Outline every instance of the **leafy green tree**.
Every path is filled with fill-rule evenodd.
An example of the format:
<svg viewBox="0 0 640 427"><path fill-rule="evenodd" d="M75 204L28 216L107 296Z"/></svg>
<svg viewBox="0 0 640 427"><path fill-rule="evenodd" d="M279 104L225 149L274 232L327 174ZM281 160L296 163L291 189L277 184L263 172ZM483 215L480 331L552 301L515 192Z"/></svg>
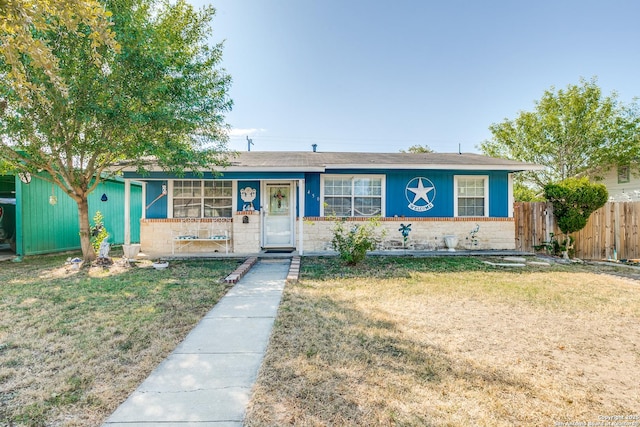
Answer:
<svg viewBox="0 0 640 427"><path fill-rule="evenodd" d="M484 142L479 147L483 153L492 156L534 163L546 166L545 170L519 173L519 182L540 189L549 183L558 182L570 177L585 176L598 177L609 168L618 164L627 164L640 155L640 117L636 103L626 107L617 101L617 95L603 96L594 79L587 81L581 79L581 85L570 85L565 89L556 90L552 88L544 92L541 100L535 103L535 112L521 112L517 118L491 125L492 139Z"/></svg>
<svg viewBox="0 0 640 427"><path fill-rule="evenodd" d="M517 202L539 202L544 201L544 196L533 189L521 183L516 182L513 189L514 199Z"/></svg>
<svg viewBox="0 0 640 427"><path fill-rule="evenodd" d="M51 47L59 67L58 75L68 89L65 97L48 79L45 72L27 59L22 62L33 85L26 89L37 92L36 86L44 88L43 96L34 96L25 104L13 79L0 79L0 98L7 106L0 113L0 155L14 170L30 172L59 186L77 203L83 256L87 260L94 260L96 255L91 245L87 197L100 182L118 173L124 161L143 171L153 162L164 169L180 173L220 164L226 151L226 127L223 114L232 107L227 94L231 79L220 67L222 44L209 46L210 22L216 11L210 7L197 11L184 1L170 2L159 0L107 0L104 7L113 13L113 29L120 47L119 53L105 46L98 48L104 63L94 62L95 45L91 37L75 32L50 30L38 33L37 37ZM0 72L7 76L9 69L5 62Z"/></svg>
<svg viewBox="0 0 640 427"><path fill-rule="evenodd" d="M15 81L13 85L19 95L27 99L43 90L42 83L32 81L28 75L28 68L24 64L25 59L34 67L40 69L59 90L66 92L65 81L58 76L59 58L52 53L53 46L47 40L39 36L42 32L61 30L87 36L91 40L93 59L99 63L102 59L97 48L102 45L107 46L117 51L119 47L111 29L112 23L110 19L111 13L105 9L99 0L0 0L0 55L9 67L3 78Z"/></svg>
<svg viewBox="0 0 640 427"><path fill-rule="evenodd" d="M571 238L568 237L569 234L582 230L586 225L591 213L603 206L608 201L608 193L606 187L602 184L591 183L587 177L580 178L569 178L557 183L547 184L544 189L544 194L548 201L552 203L558 226L567 237L566 241L571 242Z"/></svg>
<svg viewBox="0 0 640 427"><path fill-rule="evenodd" d="M434 151L427 145L413 145L406 150L400 150L400 152L405 153L433 153Z"/></svg>

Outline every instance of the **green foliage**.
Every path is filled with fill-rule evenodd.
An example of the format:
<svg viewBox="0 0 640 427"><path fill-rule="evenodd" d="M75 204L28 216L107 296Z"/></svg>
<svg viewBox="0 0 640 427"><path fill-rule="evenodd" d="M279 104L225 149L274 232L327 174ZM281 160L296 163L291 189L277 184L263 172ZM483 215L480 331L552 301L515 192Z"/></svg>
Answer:
<svg viewBox="0 0 640 427"><path fill-rule="evenodd" d="M94 225L91 228L91 238L90 238L92 246L95 252L98 253L101 244L104 240L108 238L109 234L105 227L103 222L104 218L100 211L96 211L93 220Z"/></svg>
<svg viewBox="0 0 640 427"><path fill-rule="evenodd" d="M380 224L379 219L375 217L362 224L357 224L348 226L345 219L337 220L332 230L333 233L332 244L333 249L339 253L341 259L349 265L355 265L364 260L367 252L374 249L381 241L384 233L377 230Z"/></svg>
<svg viewBox="0 0 640 427"><path fill-rule="evenodd" d="M0 62L4 62L8 71L3 79L12 80L18 96L24 97L24 102L28 103L31 97L45 89L45 82L54 85L62 94L66 94L66 87L57 74L59 64L52 50L56 48L37 36L50 31L82 33L91 39L93 60L97 63L101 63L101 56L97 48L102 45L110 47L116 52L119 48L111 28L111 13L105 9L100 0L39 0L35 2L19 1L0 1L0 14L2 21L0 28ZM29 79L25 63L43 72L48 79L39 83Z"/></svg>
<svg viewBox="0 0 640 427"><path fill-rule="evenodd" d="M400 150L401 153L432 153L435 151L432 149L427 145L414 145L405 150Z"/></svg>
<svg viewBox="0 0 640 427"><path fill-rule="evenodd" d="M640 154L640 116L637 104L625 106L617 102L617 95L603 96L595 78L590 81L581 80L580 85L569 85L565 90L552 88L544 92L542 99L535 103L535 110L531 112L522 112L514 119L491 125L492 139L482 143L479 148L486 155L534 163L545 166L545 170L518 174L519 182L528 182L541 189L547 184L560 181L569 177L585 175L597 177L609 168L618 164L627 164Z"/></svg>
<svg viewBox="0 0 640 427"><path fill-rule="evenodd" d="M561 240L560 241L554 233L550 233L550 241L541 242L543 244L534 246L535 251L545 250L549 254L559 256L563 254L564 252L568 252L568 257L573 257L575 251L573 243L575 242L574 237L568 236Z"/></svg>
<svg viewBox="0 0 640 427"><path fill-rule="evenodd" d="M54 85L43 70L25 56L21 59L29 85L21 85L13 78L0 78L0 159L15 171L42 172L39 176L54 183L78 203L81 243L85 259L90 259L89 224L87 197L103 180L119 172L125 162L143 172L157 163L162 168L179 174L191 170L207 170L225 162L227 136L224 113L230 110L232 104L227 95L231 80L221 67L222 44L211 45L209 38L211 31L210 22L216 12L211 6L198 10L184 1L144 0L104 0L104 6L110 14L119 51L106 46L96 46L88 27L79 31L44 30L33 34L45 46L50 46L57 65L56 76L60 84ZM0 76L7 76L11 67L0 59ZM66 87L64 96L59 89L60 85ZM102 62L95 62L97 50ZM32 91L25 97L21 92Z"/></svg>
<svg viewBox="0 0 640 427"><path fill-rule="evenodd" d="M517 202L537 202L544 201L544 197L541 196L536 190L521 183L516 182L513 189L514 199Z"/></svg>
<svg viewBox="0 0 640 427"><path fill-rule="evenodd" d="M545 186L544 191L546 199L553 204L555 216L559 227L563 233L567 234L575 232L584 228L591 213L604 205L608 199L608 193L604 185L591 183L585 176L584 178L569 178L557 184L549 184Z"/></svg>

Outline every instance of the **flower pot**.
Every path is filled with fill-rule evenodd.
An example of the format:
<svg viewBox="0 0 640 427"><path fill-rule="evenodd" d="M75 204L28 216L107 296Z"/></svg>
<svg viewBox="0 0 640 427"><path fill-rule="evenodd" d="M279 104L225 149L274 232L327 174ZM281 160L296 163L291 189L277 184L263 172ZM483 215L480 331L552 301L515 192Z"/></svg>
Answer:
<svg viewBox="0 0 640 427"><path fill-rule="evenodd" d="M163 262L154 262L152 265L154 269L159 270L163 270L167 268L169 264L169 263L165 261Z"/></svg>
<svg viewBox="0 0 640 427"><path fill-rule="evenodd" d="M126 245L126 244L122 246L124 259L125 258L130 259L135 259L138 254L140 250L140 244L132 244Z"/></svg>
<svg viewBox="0 0 640 427"><path fill-rule="evenodd" d="M454 252L456 247L458 243L458 239L457 236L453 235L444 235L443 238L446 247L450 252Z"/></svg>

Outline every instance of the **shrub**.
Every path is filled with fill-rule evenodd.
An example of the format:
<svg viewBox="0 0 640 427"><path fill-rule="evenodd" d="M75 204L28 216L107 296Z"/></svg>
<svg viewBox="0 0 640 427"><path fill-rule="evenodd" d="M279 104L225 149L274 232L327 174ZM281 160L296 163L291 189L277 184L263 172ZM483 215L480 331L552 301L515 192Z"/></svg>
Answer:
<svg viewBox="0 0 640 427"><path fill-rule="evenodd" d="M333 233L332 244L333 249L339 253L341 259L349 265L355 265L360 262L365 258L367 251L374 249L381 242L384 232L379 232L378 228L380 224L378 217L371 218L366 222L362 224L357 224L349 226L344 219L337 220L332 230Z"/></svg>
<svg viewBox="0 0 640 427"><path fill-rule="evenodd" d="M96 211L96 212L93 218L94 225L90 228L91 234L91 243L96 254L98 254L100 247L101 243L106 239L107 239L109 235L103 223L104 219L100 211Z"/></svg>
<svg viewBox="0 0 640 427"><path fill-rule="evenodd" d="M554 252L562 251L566 257L569 253L573 252L573 239L568 234L579 231L585 227L592 212L603 206L608 201L608 193L604 184L596 184L589 182L588 178L583 178L568 178L556 184L549 184L545 186L544 191L547 200L552 203L558 226L567 237L562 242L553 236L551 242Z"/></svg>
<svg viewBox="0 0 640 427"><path fill-rule="evenodd" d="M585 227L588 219L592 212L605 205L608 199L608 193L604 184L596 184L592 183L586 178L570 178L562 181L556 184L549 184L545 186L544 191L546 199L553 204L554 214L557 220L558 226L564 234L569 234L580 230Z"/></svg>

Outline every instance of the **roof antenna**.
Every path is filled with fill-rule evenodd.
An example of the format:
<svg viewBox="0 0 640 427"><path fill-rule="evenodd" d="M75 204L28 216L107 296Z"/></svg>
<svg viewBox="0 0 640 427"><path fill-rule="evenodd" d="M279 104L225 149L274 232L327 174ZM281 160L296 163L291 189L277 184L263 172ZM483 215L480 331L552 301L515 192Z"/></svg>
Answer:
<svg viewBox="0 0 640 427"><path fill-rule="evenodd" d="M459 150L458 154L461 155L462 154L461 149L461 145L459 142L459 148L458 152Z"/></svg>
<svg viewBox="0 0 640 427"><path fill-rule="evenodd" d="M251 141L253 140L248 138L250 137L246 136L247 141L248 145L248 151L252 150L251 149L251 145L253 145L255 144Z"/></svg>

